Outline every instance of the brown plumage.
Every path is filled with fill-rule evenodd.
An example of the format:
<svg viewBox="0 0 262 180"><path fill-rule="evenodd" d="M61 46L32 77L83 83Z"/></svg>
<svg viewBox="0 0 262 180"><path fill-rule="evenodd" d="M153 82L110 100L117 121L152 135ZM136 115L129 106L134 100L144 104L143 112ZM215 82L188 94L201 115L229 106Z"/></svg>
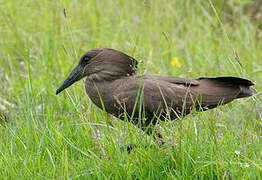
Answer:
<svg viewBox="0 0 262 180"><path fill-rule="evenodd" d="M189 79L177 77L156 75L152 74L136 75L137 62L134 58L114 49L102 48L91 50L84 54L81 58L78 64L73 70L69 76L56 92L56 95L77 81L87 76L85 84L86 92L94 104L102 109L101 99L102 99L105 110L116 117L123 119L126 117L135 124L139 124L143 130L150 124L155 125L158 119L164 120L169 119L174 119L180 116L186 115L190 113L192 109L205 111L216 107L219 105L226 104L236 99L251 96L256 92L251 86L255 84L250 81L245 79L234 77L221 77L209 78ZM138 119L146 119L142 122ZM148 131L149 135L152 132Z"/></svg>

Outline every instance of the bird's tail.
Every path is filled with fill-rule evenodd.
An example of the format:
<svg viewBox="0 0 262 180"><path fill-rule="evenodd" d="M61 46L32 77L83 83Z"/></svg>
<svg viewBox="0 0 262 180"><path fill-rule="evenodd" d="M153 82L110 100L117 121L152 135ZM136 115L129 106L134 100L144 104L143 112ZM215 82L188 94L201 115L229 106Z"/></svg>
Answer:
<svg viewBox="0 0 262 180"><path fill-rule="evenodd" d="M255 94L256 92L256 90L250 86L256 85L254 83L249 80L241 78L233 77L218 77L216 78L209 78L211 79L223 83L234 86L238 86L240 90L238 96L237 94L236 98L242 98L251 96Z"/></svg>
<svg viewBox="0 0 262 180"><path fill-rule="evenodd" d="M200 103L202 107L206 107L209 109L213 108L220 104L226 104L234 100L235 99L247 97L251 96L257 92L251 86L255 85L254 84L254 83L248 80L240 78L234 77L216 77L214 78L199 78L200 85L198 86L192 86L191 89L192 91L201 95L201 103Z"/></svg>
<svg viewBox="0 0 262 180"><path fill-rule="evenodd" d="M251 96L255 94L256 92L257 91L253 88L249 86L240 85L239 88L240 86L240 92L237 97L238 98L242 98Z"/></svg>

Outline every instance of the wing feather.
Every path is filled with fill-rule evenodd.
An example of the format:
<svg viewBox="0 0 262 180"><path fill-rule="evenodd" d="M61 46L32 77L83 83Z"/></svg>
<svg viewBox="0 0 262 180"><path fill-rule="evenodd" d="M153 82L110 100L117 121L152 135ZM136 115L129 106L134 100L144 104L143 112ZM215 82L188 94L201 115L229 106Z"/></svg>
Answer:
<svg viewBox="0 0 262 180"><path fill-rule="evenodd" d="M141 114L141 109L145 110L146 117L152 117L153 115L158 113L167 115L168 114L173 118L175 118L183 113L183 115L189 114L193 107L195 110L206 110L214 108L220 105L228 103L237 98L241 93L241 89L245 82L247 87L251 86L251 82L236 78L233 83L231 78L224 77L220 78L211 78L189 79L169 76L151 75L147 74L142 76L135 76L132 78L128 78L128 81L122 82L120 86L115 90L114 94L119 100L121 106L126 108L125 110L128 114L132 114L135 111L134 116L139 116L139 111Z"/></svg>

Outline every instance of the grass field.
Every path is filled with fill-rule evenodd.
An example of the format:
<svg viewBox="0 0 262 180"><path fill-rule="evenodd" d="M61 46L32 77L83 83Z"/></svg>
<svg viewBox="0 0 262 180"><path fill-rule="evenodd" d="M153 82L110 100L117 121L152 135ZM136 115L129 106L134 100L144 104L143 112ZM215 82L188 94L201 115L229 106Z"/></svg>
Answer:
<svg viewBox="0 0 262 180"><path fill-rule="evenodd" d="M262 19L256 18L251 8L247 8L249 1L227 0L177 1L109 0L63 0L54 1L50 0L26 1L12 0L6 1L0 0L0 104L6 107L7 118L2 120L0 127L0 179L262 179L262 104L261 100L262 80ZM61 84L84 52L96 47L109 47L123 51L140 60L140 72L196 78L203 76L234 76L246 78L256 82L257 95L236 101L228 105L209 111L188 116L182 119L161 124L164 138L167 143L162 147L157 146L152 139L129 123L123 122L105 113L92 104L85 92L83 80L56 97L55 91ZM129 154L120 147L133 142L137 147ZM171 62L174 57L178 58L181 67L172 66ZM3 99L9 102L15 106L3 103Z"/></svg>

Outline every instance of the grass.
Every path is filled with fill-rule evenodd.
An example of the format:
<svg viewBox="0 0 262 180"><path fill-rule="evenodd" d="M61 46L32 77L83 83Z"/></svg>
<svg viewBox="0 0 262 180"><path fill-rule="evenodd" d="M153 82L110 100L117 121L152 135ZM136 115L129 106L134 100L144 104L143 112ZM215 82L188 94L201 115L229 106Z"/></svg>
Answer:
<svg viewBox="0 0 262 180"><path fill-rule="evenodd" d="M262 40L258 34L261 30L258 23L245 10L245 4L235 2L235 6L228 6L228 1L144 1L139 0L129 1L120 0L94 1L69 0L59 1L23 1L14 0L10 1L0 1L0 97L15 105L15 107L8 107L9 117L0 124L0 179L260 179L262 175L262 145L261 141L262 121L261 83L262 79ZM109 47L124 51L142 61L140 65L141 72L197 78L201 76L238 76L250 79L256 82L257 96L239 100L217 109L188 116L180 121L173 121L161 124L166 143L163 147L157 146L149 137L129 123L123 122L106 114L92 104L85 93L83 82L79 82L57 97L54 92L60 85L84 52L95 47ZM138 147L129 154L119 148L129 143L135 143ZM182 67L174 67L169 64L177 56ZM243 66L242 69L236 60L236 55Z"/></svg>

